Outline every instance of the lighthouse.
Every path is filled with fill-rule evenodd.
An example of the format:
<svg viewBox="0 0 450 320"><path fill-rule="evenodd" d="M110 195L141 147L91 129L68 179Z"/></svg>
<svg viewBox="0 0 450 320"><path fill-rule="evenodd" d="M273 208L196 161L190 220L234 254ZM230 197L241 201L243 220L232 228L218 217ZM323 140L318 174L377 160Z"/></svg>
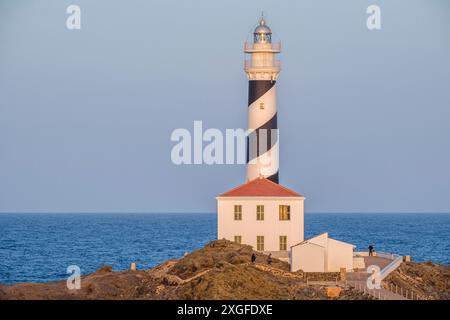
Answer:
<svg viewBox="0 0 450 320"><path fill-rule="evenodd" d="M247 56L244 67L249 83L248 88L248 116L247 171L246 182L216 197L217 201L218 225L218 238L231 240L235 242L250 245L256 250L270 254L274 257L288 261L291 246L301 243L304 239L304 196L279 184L277 107L276 102L276 82L280 69L280 63L277 57L281 50L280 44L273 41L272 32L262 15L254 31L251 41L244 44L244 51Z"/></svg>
<svg viewBox="0 0 450 320"><path fill-rule="evenodd" d="M305 272L339 272L344 268L348 271L352 271L354 267L365 268L364 262L358 256L354 263L354 245L333 239L325 233L304 241L304 196L279 184L278 137L276 97L276 82L280 69L280 62L276 57L281 51L280 43L273 43L271 30L262 16L254 31L252 42L244 43L244 52L249 56L245 62L244 69L249 79L248 106L248 121L249 133L247 147L247 181L240 185L216 197L217 203L218 226L217 233L218 239L227 239L236 243L251 245L253 249L290 263L291 271L303 270Z"/></svg>
<svg viewBox="0 0 450 320"><path fill-rule="evenodd" d="M248 125L249 133L247 141L247 182L261 177L266 178L276 183L279 183L279 138L277 122L276 87L276 82L280 69L280 62L277 58L277 54L281 53L281 46L280 42L273 43L272 32L262 15L258 24L253 33L253 37L251 42L245 42L244 47L244 51L247 57L244 63L244 69L249 81L248 92Z"/></svg>

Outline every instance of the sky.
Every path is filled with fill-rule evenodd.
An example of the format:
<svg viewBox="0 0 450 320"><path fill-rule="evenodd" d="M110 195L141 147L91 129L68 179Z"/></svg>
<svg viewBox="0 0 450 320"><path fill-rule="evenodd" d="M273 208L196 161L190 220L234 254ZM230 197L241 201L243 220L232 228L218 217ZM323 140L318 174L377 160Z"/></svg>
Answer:
<svg viewBox="0 0 450 320"><path fill-rule="evenodd" d="M262 10L275 36L282 41L282 70L277 83L280 138L280 183L306 196L304 212L450 212L450 4L447 0L347 1L304 0L300 1L176 1L0 0L0 212L215 212L217 195L245 182L245 165L174 165L170 156L175 143L169 139L176 128L192 129L194 120L202 120L204 128L247 128L247 79L243 69L243 44L255 26ZM81 7L81 30L68 30L66 9L71 3ZM381 30L368 30L366 9L371 3L381 7Z"/></svg>

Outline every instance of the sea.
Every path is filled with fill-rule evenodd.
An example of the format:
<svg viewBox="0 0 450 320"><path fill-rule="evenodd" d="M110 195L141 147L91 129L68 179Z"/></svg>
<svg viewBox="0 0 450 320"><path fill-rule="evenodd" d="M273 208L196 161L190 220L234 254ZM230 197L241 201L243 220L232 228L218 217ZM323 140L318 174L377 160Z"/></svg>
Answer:
<svg viewBox="0 0 450 320"><path fill-rule="evenodd" d="M151 268L169 259L182 257L184 253L198 249L217 237L217 216L212 213L181 213L117 214L86 214L82 213L62 214L15 214L1 213L0 218L0 284L7 284L26 282L44 282L68 279L67 267L74 265L79 266L82 275L90 273L105 265L111 265L115 271L129 269L131 262L136 262L138 269ZM365 251L371 243L375 250L412 256L414 261L431 261L435 263L450 264L450 214L402 214L338 213L334 214L320 213L306 213L305 218L305 239L327 231L332 238L355 244L357 251Z"/></svg>

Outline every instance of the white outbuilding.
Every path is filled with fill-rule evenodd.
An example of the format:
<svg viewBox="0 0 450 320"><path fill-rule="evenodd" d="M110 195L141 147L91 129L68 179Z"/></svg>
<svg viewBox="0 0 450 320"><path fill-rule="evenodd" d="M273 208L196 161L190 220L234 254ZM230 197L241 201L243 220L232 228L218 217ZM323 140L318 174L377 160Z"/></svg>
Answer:
<svg viewBox="0 0 450 320"><path fill-rule="evenodd" d="M324 233L307 240L296 244L291 247L290 265L292 273L299 270L306 272L339 272L343 267L348 271L353 271L353 251L355 246L351 244L333 239L328 236L328 233Z"/></svg>

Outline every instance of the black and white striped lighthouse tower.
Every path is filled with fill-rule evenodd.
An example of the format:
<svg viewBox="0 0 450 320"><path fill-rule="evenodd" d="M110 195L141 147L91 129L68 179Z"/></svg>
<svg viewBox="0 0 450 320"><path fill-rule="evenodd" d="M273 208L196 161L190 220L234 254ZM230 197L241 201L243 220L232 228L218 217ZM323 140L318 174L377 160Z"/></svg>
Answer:
<svg viewBox="0 0 450 320"><path fill-rule="evenodd" d="M244 68L249 80L248 109L248 127L251 132L247 141L247 180L249 181L261 177L267 178L274 182L279 183L279 151L277 119L276 92L276 83L277 77L280 71L280 62L277 58L277 54L281 53L281 47L280 43L272 43L272 31L267 25L262 15L259 23L253 33L253 41L244 43L244 51L249 57L245 62Z"/></svg>

